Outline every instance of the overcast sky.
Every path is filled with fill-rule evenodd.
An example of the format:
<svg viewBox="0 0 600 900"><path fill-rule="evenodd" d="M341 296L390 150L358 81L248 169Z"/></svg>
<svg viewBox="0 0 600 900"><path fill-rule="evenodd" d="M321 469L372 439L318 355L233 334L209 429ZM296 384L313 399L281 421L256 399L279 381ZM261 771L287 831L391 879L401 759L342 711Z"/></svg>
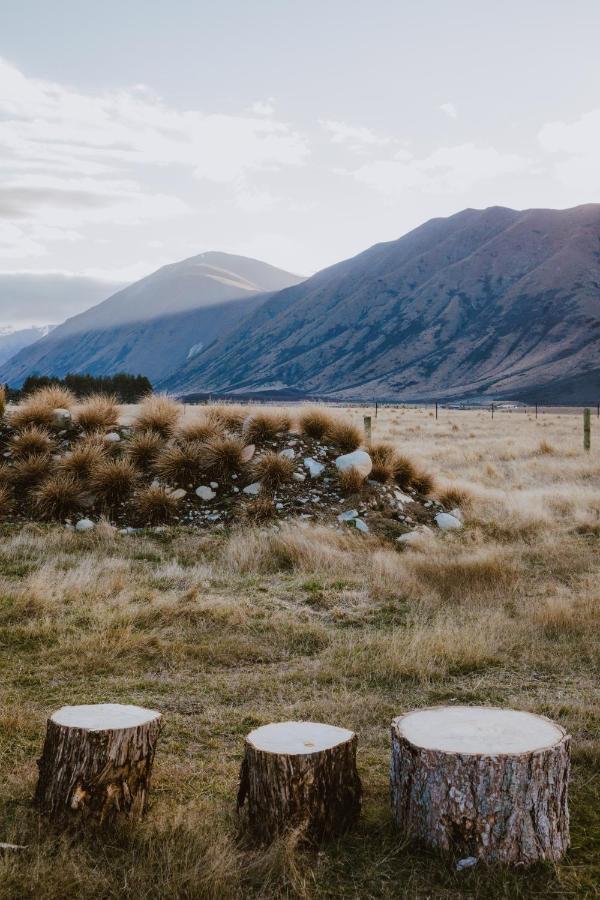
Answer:
<svg viewBox="0 0 600 900"><path fill-rule="evenodd" d="M251 255L305 275L380 241L394 239L430 217L447 215L467 206L562 207L600 200L600 7L598 0L472 0L218 0L101 0L23 0L2 4L0 26L0 271L59 272L133 281L163 264L211 249Z"/></svg>

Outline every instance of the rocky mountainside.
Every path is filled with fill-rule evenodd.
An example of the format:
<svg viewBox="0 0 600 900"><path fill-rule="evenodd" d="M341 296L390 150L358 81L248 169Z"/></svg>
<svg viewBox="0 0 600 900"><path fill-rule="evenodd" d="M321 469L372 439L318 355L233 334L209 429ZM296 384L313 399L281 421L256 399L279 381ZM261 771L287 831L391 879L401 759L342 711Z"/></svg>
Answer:
<svg viewBox="0 0 600 900"><path fill-rule="evenodd" d="M202 391L246 393L289 389L340 398L440 399L473 396L526 396L544 388L548 392L557 380L570 386L588 370L597 369L600 356L600 205L592 204L566 210L468 209L446 219L433 219L396 241L381 244L272 296L241 324L184 365L164 386L183 394Z"/></svg>
<svg viewBox="0 0 600 900"><path fill-rule="evenodd" d="M255 309L263 301L265 294L299 283L300 278L256 260L223 253L208 252L165 267L118 292L93 308L68 320L37 344L22 351L0 369L0 381L17 386L31 373L63 376L68 372L88 372L95 375L113 374L122 371L146 375L154 382L165 378Z"/></svg>

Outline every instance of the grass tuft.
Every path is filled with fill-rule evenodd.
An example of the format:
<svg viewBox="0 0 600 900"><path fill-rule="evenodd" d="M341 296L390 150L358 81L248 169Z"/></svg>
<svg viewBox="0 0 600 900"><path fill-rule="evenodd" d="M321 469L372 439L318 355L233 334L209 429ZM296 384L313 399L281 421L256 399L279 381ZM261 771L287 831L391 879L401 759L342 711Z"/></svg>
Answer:
<svg viewBox="0 0 600 900"><path fill-rule="evenodd" d="M301 433L311 438L318 440L322 440L331 429L334 423L332 416L326 411L317 407L313 407L307 409L302 412L299 418L299 425Z"/></svg>
<svg viewBox="0 0 600 900"><path fill-rule="evenodd" d="M370 476L372 479L381 483L386 483L394 480L395 474L396 453L394 449L391 445L383 443L369 445L368 451L374 464Z"/></svg>
<svg viewBox="0 0 600 900"><path fill-rule="evenodd" d="M170 437L174 432L182 412L182 405L166 395L152 394L145 398L141 404L134 425L139 430L156 432L164 438Z"/></svg>
<svg viewBox="0 0 600 900"><path fill-rule="evenodd" d="M98 431L115 427L119 421L119 415L118 402L116 397L103 394L95 394L87 398L77 411L76 416L77 423L86 431Z"/></svg>
<svg viewBox="0 0 600 900"><path fill-rule="evenodd" d="M244 467L243 454L246 445L241 438L229 437L225 436L216 438L202 445L202 466L206 475L216 478L228 477L241 471Z"/></svg>
<svg viewBox="0 0 600 900"><path fill-rule="evenodd" d="M416 473L416 469L414 464L409 458L403 455L396 455L394 459L393 468L394 479L398 485L402 490L406 490L412 485L413 479Z"/></svg>
<svg viewBox="0 0 600 900"><path fill-rule="evenodd" d="M204 445L197 441L191 441L180 444L175 444L165 447L159 454L153 467L158 476L168 483L186 487L200 479L204 472L204 458L203 453Z"/></svg>
<svg viewBox="0 0 600 900"><path fill-rule="evenodd" d="M347 420L336 418L332 422L326 434L328 440L343 453L349 453L359 448L362 442L363 438L362 434L359 428L351 422Z"/></svg>
<svg viewBox="0 0 600 900"><path fill-rule="evenodd" d="M9 443L10 449L14 457L19 459L36 454L49 454L53 451L55 444L51 435L46 429L36 425L29 425L24 428L13 436Z"/></svg>
<svg viewBox="0 0 600 900"><path fill-rule="evenodd" d="M365 476L361 474L357 468L352 467L344 471L340 472L339 477L340 487L343 494L347 496L359 494L365 483Z"/></svg>
<svg viewBox="0 0 600 900"><path fill-rule="evenodd" d="M152 485L142 489L135 494L132 501L133 510L138 522L143 525L163 525L171 523L177 517L178 507L178 502L172 495L168 489L161 485Z"/></svg>
<svg viewBox="0 0 600 900"><path fill-rule="evenodd" d="M254 480L260 481L264 488L268 490L274 490L282 484L287 483L291 480L295 467L293 461L272 451L268 451L258 458L252 467L252 476Z"/></svg>
<svg viewBox="0 0 600 900"><path fill-rule="evenodd" d="M40 484L33 493L33 503L41 519L46 520L62 520L82 509L86 499L86 495L80 481L70 473L64 472L56 472Z"/></svg>
<svg viewBox="0 0 600 900"><path fill-rule="evenodd" d="M92 493L96 495L104 505L110 508L128 499L135 488L139 477L137 472L130 460L124 458L120 459L104 459L91 471L90 486Z"/></svg>
<svg viewBox="0 0 600 900"><path fill-rule="evenodd" d="M291 420L289 416L285 414L273 412L259 411L251 416L244 426L244 435L249 443L260 444L266 441L273 441L281 434L289 431L291 427Z"/></svg>
<svg viewBox="0 0 600 900"><path fill-rule="evenodd" d="M101 438L94 436L87 436L74 444L69 452L63 456L59 464L59 469L66 474L70 474L82 481L89 479L93 470L108 457L108 451L106 445Z"/></svg>
<svg viewBox="0 0 600 900"><path fill-rule="evenodd" d="M143 472L148 472L153 468L165 446L165 440L159 433L149 430L143 430L133 434L126 444L125 455L137 468Z"/></svg>
<svg viewBox="0 0 600 900"><path fill-rule="evenodd" d="M10 471L10 479L17 490L24 491L28 490L38 485L54 469L54 462L49 454L45 453L38 453L16 460Z"/></svg>

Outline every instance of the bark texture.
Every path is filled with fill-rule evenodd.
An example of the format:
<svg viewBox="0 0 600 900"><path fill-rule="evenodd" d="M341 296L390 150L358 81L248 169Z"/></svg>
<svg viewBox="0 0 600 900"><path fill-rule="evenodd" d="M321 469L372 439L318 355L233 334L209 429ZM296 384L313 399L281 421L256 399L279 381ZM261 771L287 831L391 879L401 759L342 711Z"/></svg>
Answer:
<svg viewBox="0 0 600 900"><path fill-rule="evenodd" d="M551 747L524 753L491 755L465 754L423 748L414 745L401 733L402 716L392 722L391 797L394 818L400 828L430 846L491 862L529 865L541 860L559 860L569 847L568 785L570 770L570 738L564 731L561 739Z"/></svg>
<svg viewBox="0 0 600 900"><path fill-rule="evenodd" d="M300 829L306 840L317 843L343 833L353 824L361 811L362 787L356 766L357 737L354 733L351 738L331 748L307 754L293 754L273 753L257 749L246 740L245 755L241 768L238 798L238 811L247 800L247 818L249 830L261 841L268 842L278 835L292 829Z"/></svg>
<svg viewBox="0 0 600 900"><path fill-rule="evenodd" d="M38 761L39 775L34 802L41 811L55 821L61 823L84 821L93 821L99 824L109 823L119 815L138 820L143 814L149 789L155 750L161 726L160 716L142 724L120 729L90 730L57 724L49 718L42 756Z"/></svg>

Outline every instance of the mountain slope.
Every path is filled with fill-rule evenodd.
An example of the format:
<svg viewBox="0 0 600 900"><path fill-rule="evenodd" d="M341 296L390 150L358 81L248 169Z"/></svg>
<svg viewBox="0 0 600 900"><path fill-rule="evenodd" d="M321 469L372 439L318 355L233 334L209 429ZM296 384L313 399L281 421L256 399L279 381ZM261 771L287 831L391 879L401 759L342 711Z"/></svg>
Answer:
<svg viewBox="0 0 600 900"><path fill-rule="evenodd" d="M29 346L48 334L52 330L52 326L33 326L25 329L0 328L0 365L6 362L22 349Z"/></svg>
<svg viewBox="0 0 600 900"><path fill-rule="evenodd" d="M287 388L336 397L420 399L534 391L539 387L596 368L600 350L600 205L591 204L567 210L468 209L446 219L431 220L400 239L374 247L270 298L252 317L182 368L167 384L180 392L206 391L237 392Z"/></svg>
<svg viewBox="0 0 600 900"><path fill-rule="evenodd" d="M71 276L54 273L16 273L0 273L0 327L8 327L15 330L38 326L40 322L45 324L62 322L69 317L100 302L126 285L120 283L79 276Z"/></svg>
<svg viewBox="0 0 600 900"><path fill-rule="evenodd" d="M153 382L162 379L184 364L187 358L205 347L261 303L265 292L275 291L299 282L299 278L256 260L220 253L209 252L165 267L115 294L94 308L70 319L41 342L21 352L0 370L0 380L17 386L32 372L62 376L69 372L87 372L98 375L123 371L147 375Z"/></svg>

